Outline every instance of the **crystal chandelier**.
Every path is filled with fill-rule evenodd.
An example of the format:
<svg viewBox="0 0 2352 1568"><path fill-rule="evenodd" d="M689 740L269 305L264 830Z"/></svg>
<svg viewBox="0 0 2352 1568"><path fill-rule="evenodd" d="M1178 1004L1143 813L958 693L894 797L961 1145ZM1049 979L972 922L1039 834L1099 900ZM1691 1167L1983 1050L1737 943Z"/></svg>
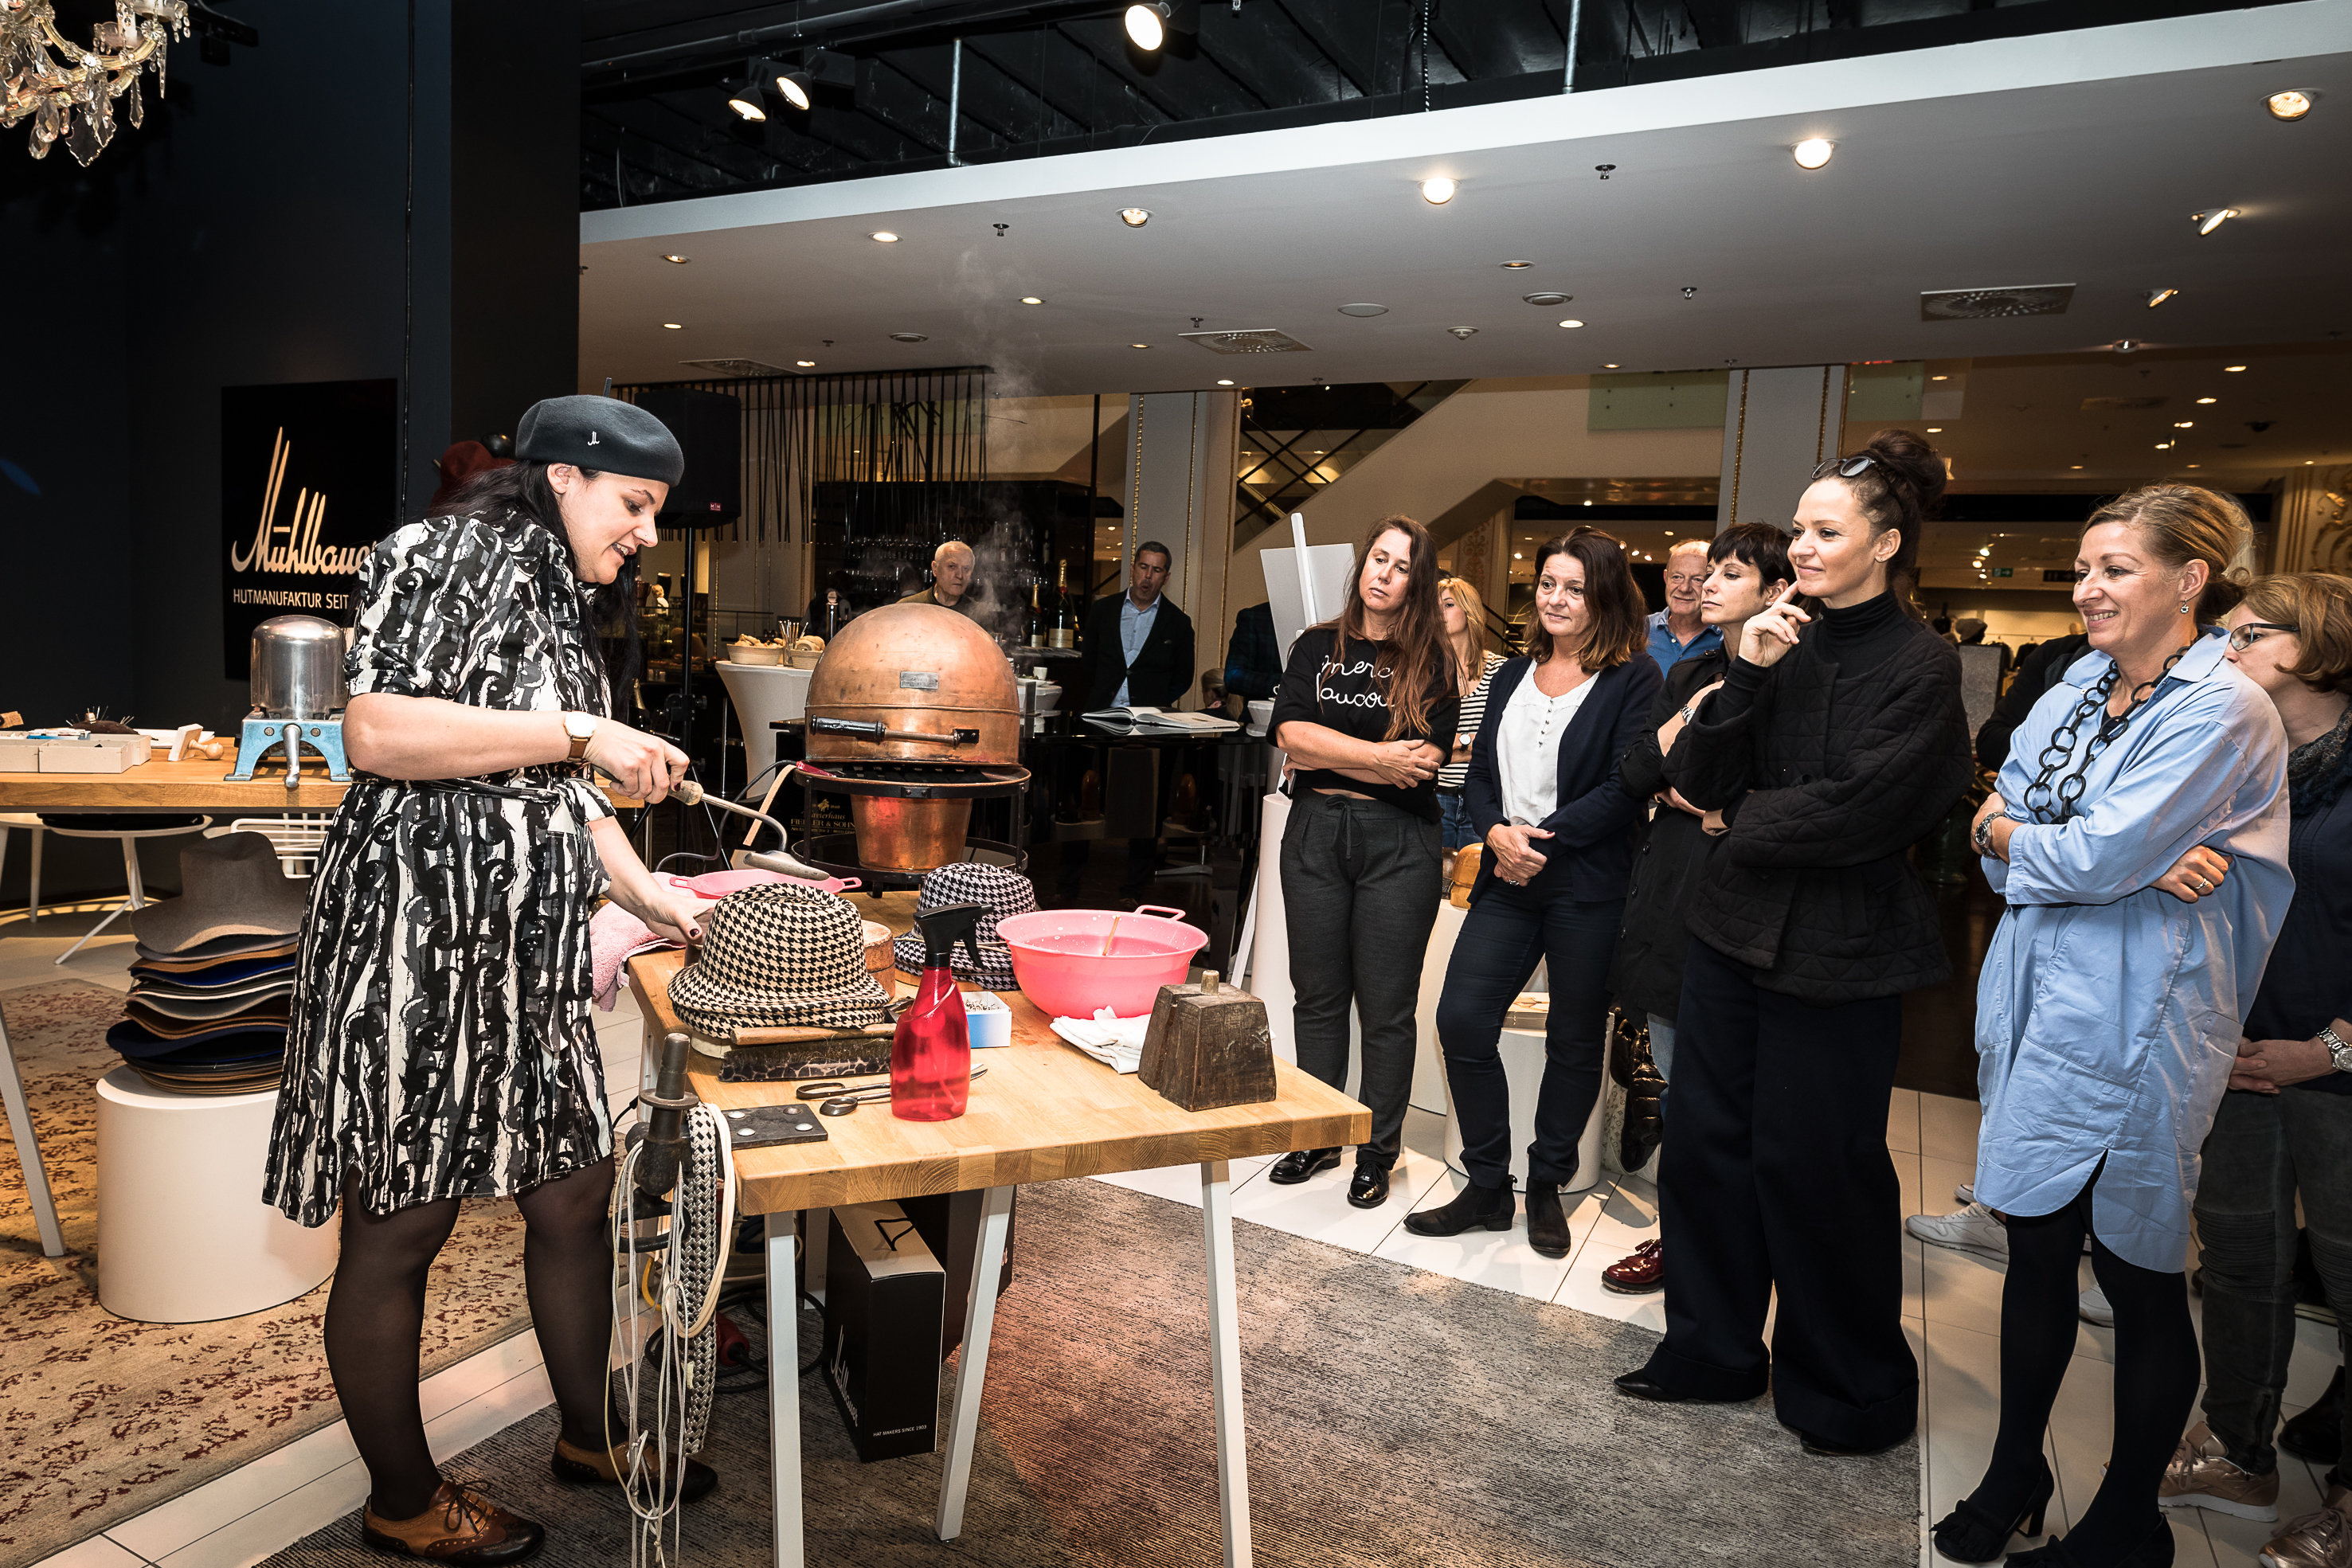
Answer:
<svg viewBox="0 0 2352 1568"><path fill-rule="evenodd" d="M171 37L188 36L187 0L116 0L114 22L97 26L90 48L70 42L58 32L50 0L0 0L0 83L5 83L5 104L0 104L0 128L30 119L29 152L36 160L46 156L52 143L62 140L78 162L86 167L114 136L119 111L133 126L142 124L142 67L152 67L159 98L164 90L166 47Z"/></svg>

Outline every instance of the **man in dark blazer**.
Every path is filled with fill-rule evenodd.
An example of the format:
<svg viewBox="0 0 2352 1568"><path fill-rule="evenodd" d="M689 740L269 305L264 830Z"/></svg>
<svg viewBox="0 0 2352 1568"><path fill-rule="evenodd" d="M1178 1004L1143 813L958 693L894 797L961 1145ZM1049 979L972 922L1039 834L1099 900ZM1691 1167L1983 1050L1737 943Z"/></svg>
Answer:
<svg viewBox="0 0 2352 1568"><path fill-rule="evenodd" d="M1139 544L1132 559L1129 590L1116 598L1098 601L1089 608L1085 629L1082 669L1084 698L1081 712L1131 706L1171 707L1186 694L1193 679L1194 633L1191 620L1161 591L1171 570L1171 551L1155 540Z"/></svg>

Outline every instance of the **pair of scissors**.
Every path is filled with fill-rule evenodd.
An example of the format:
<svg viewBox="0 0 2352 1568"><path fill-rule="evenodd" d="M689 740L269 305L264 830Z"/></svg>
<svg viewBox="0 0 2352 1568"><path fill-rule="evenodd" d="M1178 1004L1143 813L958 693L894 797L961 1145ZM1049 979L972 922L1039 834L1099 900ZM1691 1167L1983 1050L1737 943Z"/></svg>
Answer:
<svg viewBox="0 0 2352 1568"><path fill-rule="evenodd" d="M837 1095L824 1099L818 1108L821 1114L832 1117L845 1116L853 1113L860 1104L891 1098L892 1088L886 1082L878 1087ZM812 1091L839 1086L818 1084L802 1090L799 1096L804 1100L812 1097ZM985 1074L987 1068L982 1066L974 1069L971 1076L973 1081Z"/></svg>

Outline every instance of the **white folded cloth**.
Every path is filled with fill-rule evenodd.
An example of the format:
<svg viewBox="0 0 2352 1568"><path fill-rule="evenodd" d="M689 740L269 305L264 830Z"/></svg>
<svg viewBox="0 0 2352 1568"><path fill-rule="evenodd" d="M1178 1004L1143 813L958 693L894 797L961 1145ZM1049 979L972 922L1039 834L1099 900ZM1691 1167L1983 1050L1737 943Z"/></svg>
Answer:
<svg viewBox="0 0 2352 1568"><path fill-rule="evenodd" d="M1121 1074L1138 1071L1145 1037L1150 1020L1149 1015L1120 1019L1107 1008L1098 1010L1093 1019L1055 1018L1050 1021L1052 1030L1067 1042Z"/></svg>

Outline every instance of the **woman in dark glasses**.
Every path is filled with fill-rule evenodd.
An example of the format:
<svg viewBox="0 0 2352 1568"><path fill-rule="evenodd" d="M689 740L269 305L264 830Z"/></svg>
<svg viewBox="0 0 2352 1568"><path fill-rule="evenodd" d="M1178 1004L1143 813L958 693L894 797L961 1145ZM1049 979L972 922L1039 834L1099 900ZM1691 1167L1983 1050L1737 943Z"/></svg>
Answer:
<svg viewBox="0 0 2352 1568"><path fill-rule="evenodd" d="M1653 1400L1745 1401L1771 1389L1779 1416L1815 1455L1874 1453L1905 1440L1916 1427L1918 1375L1901 1327L1899 1191L1885 1138L1906 990L1944 980L1949 969L1937 910L1905 854L1958 803L1972 771L1957 652L1917 619L1907 595L1924 515L1942 495L1943 461L1915 434L1881 432L1861 454L1823 465L1799 501L1788 557L1796 582L1747 622L1722 687L1694 712L1665 759L1666 780L1693 806L1718 816L1726 839L1691 909L1675 1051L1675 1136L1666 1142L1660 1177L1662 1227L1677 1247L1665 1293L1667 1336L1644 1367L1616 1379L1622 1392ZM1763 1328L1775 1288L1779 1312L1769 1351Z"/></svg>

